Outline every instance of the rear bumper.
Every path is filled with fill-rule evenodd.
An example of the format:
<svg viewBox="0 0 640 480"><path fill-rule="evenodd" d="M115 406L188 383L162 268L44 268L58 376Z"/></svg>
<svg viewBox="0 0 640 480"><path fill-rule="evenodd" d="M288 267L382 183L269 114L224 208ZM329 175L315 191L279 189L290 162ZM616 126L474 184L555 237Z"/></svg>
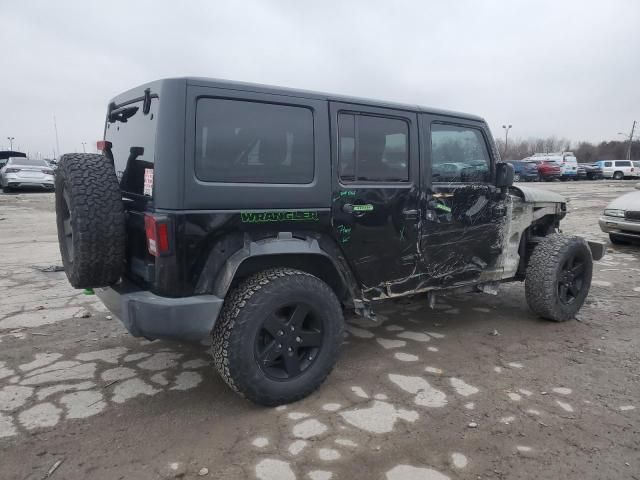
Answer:
<svg viewBox="0 0 640 480"><path fill-rule="evenodd" d="M54 185L54 175L46 175L39 177L32 178L20 176L16 174L5 174L2 182L3 186L7 186L16 188L21 187L29 187L40 186L46 188L52 188Z"/></svg>
<svg viewBox="0 0 640 480"><path fill-rule="evenodd" d="M210 295L201 295L189 297L173 298L158 296L148 291L139 289L126 280L116 286L105 288L96 288L95 293L109 310L120 319L129 332L134 336L151 339L164 338L197 341L205 338L211 333L223 304L223 299Z"/></svg>

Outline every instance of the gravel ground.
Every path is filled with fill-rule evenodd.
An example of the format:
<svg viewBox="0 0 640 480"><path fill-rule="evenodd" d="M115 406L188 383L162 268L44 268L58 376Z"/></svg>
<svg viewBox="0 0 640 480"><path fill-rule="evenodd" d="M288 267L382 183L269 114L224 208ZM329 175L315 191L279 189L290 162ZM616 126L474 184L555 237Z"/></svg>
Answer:
<svg viewBox="0 0 640 480"><path fill-rule="evenodd" d="M527 310L522 284L505 285L497 296L478 294L439 298L435 311L428 309L423 298L391 302L379 307L379 323L350 318L349 335L336 370L317 393L296 404L269 410L241 400L227 389L210 365L206 347L132 338L95 298L69 287L63 272L47 272L45 267L60 265L54 221L53 194L23 193L0 197L0 479L126 479L195 478L280 480L375 479L402 480L486 479L640 479L640 378L638 374L640 333L640 246L608 247L606 257L596 265L591 293L577 320L559 324L539 320ZM568 217L563 223L563 230L606 241L597 224L598 216L609 200L632 188L633 183L601 181L541 184L542 188L564 193L570 200Z"/></svg>

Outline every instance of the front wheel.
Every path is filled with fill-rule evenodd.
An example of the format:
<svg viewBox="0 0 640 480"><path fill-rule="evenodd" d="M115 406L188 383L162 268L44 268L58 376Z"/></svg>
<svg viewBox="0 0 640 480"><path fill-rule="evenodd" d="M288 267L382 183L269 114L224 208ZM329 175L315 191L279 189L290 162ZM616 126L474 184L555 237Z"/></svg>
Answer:
<svg viewBox="0 0 640 480"><path fill-rule="evenodd" d="M613 176L613 179L616 180L622 180L624 179L624 175L623 172L615 172Z"/></svg>
<svg viewBox="0 0 640 480"><path fill-rule="evenodd" d="M525 291L527 303L532 311L543 318L559 322L572 319L582 306L588 294L591 285L593 264L591 252L586 241L582 237L553 234L545 238L535 247L527 268L525 282Z"/></svg>
<svg viewBox="0 0 640 480"><path fill-rule="evenodd" d="M342 341L344 320L340 303L331 288L320 279L308 273L288 268L277 268L260 272L245 280L229 294L214 330L212 352L216 369L224 380L234 391L260 405L273 406L297 401L309 395L319 387L334 367Z"/></svg>

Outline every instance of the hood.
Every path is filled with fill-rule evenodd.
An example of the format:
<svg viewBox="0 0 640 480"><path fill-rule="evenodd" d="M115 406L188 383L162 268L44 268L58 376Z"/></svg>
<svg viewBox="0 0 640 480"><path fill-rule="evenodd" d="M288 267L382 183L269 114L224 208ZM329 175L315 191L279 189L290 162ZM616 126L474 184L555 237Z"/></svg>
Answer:
<svg viewBox="0 0 640 480"><path fill-rule="evenodd" d="M627 193L615 199L607 205L606 209L636 210L640 210L640 191L636 191Z"/></svg>
<svg viewBox="0 0 640 480"><path fill-rule="evenodd" d="M523 186L513 186L512 188L521 192L526 202L538 202L561 203L567 203L566 199L561 195L557 193L541 189Z"/></svg>

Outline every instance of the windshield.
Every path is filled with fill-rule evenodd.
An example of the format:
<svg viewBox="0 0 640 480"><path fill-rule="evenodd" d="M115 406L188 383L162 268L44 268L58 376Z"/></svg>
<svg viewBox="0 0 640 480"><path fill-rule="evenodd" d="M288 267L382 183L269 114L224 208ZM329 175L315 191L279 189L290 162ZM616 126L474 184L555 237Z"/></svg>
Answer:
<svg viewBox="0 0 640 480"><path fill-rule="evenodd" d="M48 167L47 163L43 160L30 159L26 158L17 157L13 157L9 159L8 164L15 165L27 166L42 167Z"/></svg>

